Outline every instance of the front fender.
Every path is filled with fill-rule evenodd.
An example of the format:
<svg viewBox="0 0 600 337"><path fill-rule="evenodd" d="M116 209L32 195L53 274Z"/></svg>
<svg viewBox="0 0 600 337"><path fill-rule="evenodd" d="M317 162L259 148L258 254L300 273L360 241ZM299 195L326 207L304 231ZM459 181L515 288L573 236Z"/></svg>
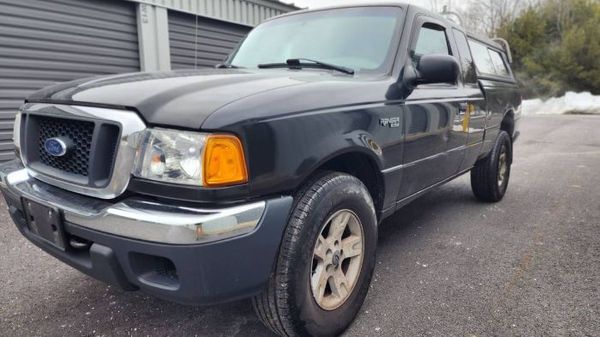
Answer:
<svg viewBox="0 0 600 337"><path fill-rule="evenodd" d="M378 174L386 167L401 164L402 128L391 128L380 124L380 118L401 117L401 105L380 104L298 114L264 120L259 122L254 121L231 127L230 131L239 135L246 146L250 180L250 190L252 194L263 194L284 193L295 190L317 169L336 157L350 153L358 153L367 157L375 164Z"/></svg>

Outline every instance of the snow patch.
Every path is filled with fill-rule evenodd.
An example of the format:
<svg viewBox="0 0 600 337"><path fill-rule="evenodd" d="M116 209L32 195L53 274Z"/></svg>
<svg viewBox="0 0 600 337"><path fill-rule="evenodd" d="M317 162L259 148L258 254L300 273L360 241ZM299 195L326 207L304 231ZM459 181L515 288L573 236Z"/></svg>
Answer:
<svg viewBox="0 0 600 337"><path fill-rule="evenodd" d="M600 114L600 96L594 96L589 92L576 93L574 92L567 92L564 96L556 98L552 98L545 100L539 99L523 100L522 110L524 115L558 114Z"/></svg>

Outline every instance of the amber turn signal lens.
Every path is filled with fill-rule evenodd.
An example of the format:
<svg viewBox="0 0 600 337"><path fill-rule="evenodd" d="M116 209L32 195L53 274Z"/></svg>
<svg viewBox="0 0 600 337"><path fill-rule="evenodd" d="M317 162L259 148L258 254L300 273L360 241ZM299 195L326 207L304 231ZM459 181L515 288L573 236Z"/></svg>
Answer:
<svg viewBox="0 0 600 337"><path fill-rule="evenodd" d="M203 180L205 186L211 187L245 183L248 179L246 165L242 145L239 139L232 135L210 135L207 139L204 152L203 165Z"/></svg>

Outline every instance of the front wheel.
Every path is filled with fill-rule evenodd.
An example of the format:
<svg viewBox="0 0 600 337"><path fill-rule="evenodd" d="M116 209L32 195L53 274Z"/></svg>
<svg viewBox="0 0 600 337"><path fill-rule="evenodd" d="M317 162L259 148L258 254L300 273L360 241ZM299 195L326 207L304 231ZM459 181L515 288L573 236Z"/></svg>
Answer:
<svg viewBox="0 0 600 337"><path fill-rule="evenodd" d="M507 189L510 176L512 160L512 142L510 137L507 132L501 131L497 138L491 153L484 159L477 162L475 166L471 171L471 184L474 195L480 200L487 202L499 202L504 196Z"/></svg>
<svg viewBox="0 0 600 337"><path fill-rule="evenodd" d="M254 308L261 321L274 332L283 336L335 336L341 334L351 323L362 305L368 290L375 262L377 235L376 217L372 199L367 189L359 179L342 173L326 173L311 182L298 194L295 205L284 235L274 272L265 290L253 299Z"/></svg>

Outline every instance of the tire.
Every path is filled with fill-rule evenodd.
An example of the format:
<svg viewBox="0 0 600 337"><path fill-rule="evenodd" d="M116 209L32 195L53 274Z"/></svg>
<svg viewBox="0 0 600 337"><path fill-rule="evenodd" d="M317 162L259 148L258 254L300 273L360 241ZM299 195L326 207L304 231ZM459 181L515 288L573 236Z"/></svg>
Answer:
<svg viewBox="0 0 600 337"><path fill-rule="evenodd" d="M368 291L375 263L377 239L377 223L373 201L367 189L360 180L352 176L340 173L325 172L314 179L299 192L283 237L278 258L271 277L264 291L252 300L255 311L260 319L267 327L280 336L336 336L342 333L352 322L363 303ZM338 276L341 270L346 276L346 286L335 286L342 278ZM361 246L356 238L362 233ZM341 239L336 247L334 240L339 237ZM343 235L336 236L343 226ZM346 257L357 253L359 250L362 254Z"/></svg>
<svg viewBox="0 0 600 337"><path fill-rule="evenodd" d="M474 195L480 200L486 202L497 202L502 200L507 190L509 181L512 161L512 142L510 137L507 132L501 131L497 138L492 150L487 157L477 162L471 172L471 185Z"/></svg>

